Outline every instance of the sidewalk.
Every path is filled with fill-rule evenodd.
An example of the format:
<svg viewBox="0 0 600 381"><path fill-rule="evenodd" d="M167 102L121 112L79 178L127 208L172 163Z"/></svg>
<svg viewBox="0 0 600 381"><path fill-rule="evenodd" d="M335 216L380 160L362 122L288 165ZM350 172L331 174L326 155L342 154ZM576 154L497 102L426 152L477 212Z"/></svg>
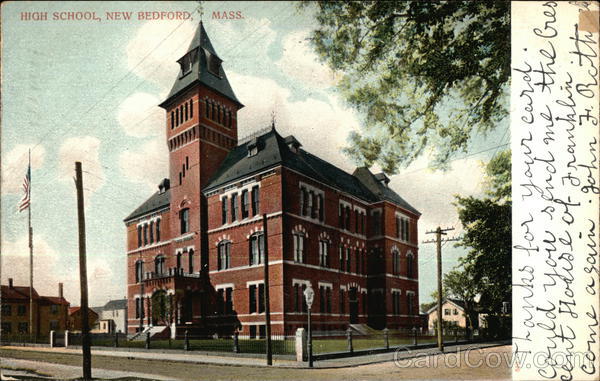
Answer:
<svg viewBox="0 0 600 381"><path fill-rule="evenodd" d="M214 355L203 353L176 351L126 350L116 348L112 350L104 350L92 349L92 356L106 356L141 359L168 361L186 363L221 365L234 366L267 367L265 358L224 356L219 354ZM322 369L352 367L393 361L397 359L404 359L422 356L439 354L438 348L424 348L408 350L402 346L398 354L393 351L385 353L315 361L313 367ZM503 341L455 345L447 343L445 353L453 353L461 350L484 348L503 345L510 345L510 340ZM0 348L10 350L45 352L72 354L81 355L81 349L64 348L3 346ZM309 365L305 362L298 362L291 360L273 358L273 366L285 368L305 368Z"/></svg>

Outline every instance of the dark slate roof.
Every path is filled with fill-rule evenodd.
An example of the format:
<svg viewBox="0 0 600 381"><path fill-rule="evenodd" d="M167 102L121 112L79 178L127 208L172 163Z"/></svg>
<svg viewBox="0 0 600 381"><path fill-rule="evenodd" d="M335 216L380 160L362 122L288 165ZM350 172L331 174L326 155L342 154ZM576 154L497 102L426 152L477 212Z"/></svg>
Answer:
<svg viewBox="0 0 600 381"><path fill-rule="evenodd" d="M126 309L127 305L127 299L119 299L117 300L112 300L106 303L102 308L103 311L111 310Z"/></svg>
<svg viewBox="0 0 600 381"><path fill-rule="evenodd" d="M170 205L170 190L168 189L161 193L159 190L143 203L128 216L123 220L126 222L135 218L152 212L163 208Z"/></svg>
<svg viewBox="0 0 600 381"><path fill-rule="evenodd" d="M248 142L240 145L230 152L219 169L202 191L208 192L236 180L280 165L298 172L315 180L322 182L365 201L371 203L386 199L418 214L419 213L398 195L390 189L382 190L377 187L377 182L371 185L372 189L363 181L362 177L373 176L367 168L361 168L359 172L360 176L352 175L308 152L302 149L295 153L289 148L288 143L300 143L292 136L282 138L273 127L269 132L250 140L257 143L259 149L258 154L248 158Z"/></svg>
<svg viewBox="0 0 600 381"><path fill-rule="evenodd" d="M192 86L199 83L205 85L242 106L232 89L222 65L220 65L219 76L210 73L207 68L207 56L206 51L213 55L218 57L205 30L201 21L186 54L187 54L197 49L196 58L193 62L191 72L183 76L179 73L167 98L159 105L162 107L169 103L172 99Z"/></svg>
<svg viewBox="0 0 600 381"><path fill-rule="evenodd" d="M386 185L382 184L381 181L388 178L382 173L375 175L370 172L368 168L364 167L358 167L352 175L357 178L373 193L379 198L385 200L392 202L413 213L418 215L422 214L418 211L394 191Z"/></svg>

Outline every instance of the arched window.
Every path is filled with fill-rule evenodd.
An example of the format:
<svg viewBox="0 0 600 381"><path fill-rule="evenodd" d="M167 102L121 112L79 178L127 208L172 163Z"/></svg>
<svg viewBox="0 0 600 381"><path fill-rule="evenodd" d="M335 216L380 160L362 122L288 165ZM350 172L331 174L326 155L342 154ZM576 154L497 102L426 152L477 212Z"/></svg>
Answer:
<svg viewBox="0 0 600 381"><path fill-rule="evenodd" d="M135 280L137 284L143 280L143 262L142 260L138 260L135 264Z"/></svg>
<svg viewBox="0 0 600 381"><path fill-rule="evenodd" d="M259 264L264 263L264 236L261 232L255 234L250 237L249 254L249 265L255 265Z"/></svg>
<svg viewBox="0 0 600 381"><path fill-rule="evenodd" d="M398 275L400 272L400 255L398 251L397 250L393 250L392 255L392 267L393 274Z"/></svg>
<svg viewBox="0 0 600 381"><path fill-rule="evenodd" d="M154 261L155 269L155 274L158 276L160 276L164 274L165 270L165 260L164 256L160 255L156 256Z"/></svg>
<svg viewBox="0 0 600 381"><path fill-rule="evenodd" d="M412 253L408 253L407 258L407 277L412 278L414 275L414 258Z"/></svg>
<svg viewBox="0 0 600 381"><path fill-rule="evenodd" d="M192 249L190 249L188 253L188 266L189 272L190 274L194 272L194 262L193 264L194 256L194 250Z"/></svg>
<svg viewBox="0 0 600 381"><path fill-rule="evenodd" d="M224 241L218 244L218 270L222 270L230 268L230 258L231 246L231 242L227 241Z"/></svg>

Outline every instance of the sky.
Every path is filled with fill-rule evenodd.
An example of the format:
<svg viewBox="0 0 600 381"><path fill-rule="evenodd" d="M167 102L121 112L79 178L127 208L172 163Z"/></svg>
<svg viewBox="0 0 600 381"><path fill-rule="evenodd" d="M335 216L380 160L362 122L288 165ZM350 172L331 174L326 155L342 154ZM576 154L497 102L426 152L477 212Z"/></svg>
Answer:
<svg viewBox="0 0 600 381"><path fill-rule="evenodd" d="M157 106L166 96L179 70L176 62L185 52L199 21L198 2L147 2L10 2L2 4L2 95L1 156L2 160L1 221L2 285L11 277L17 285L28 285L27 213L16 212L27 164L27 152L31 148L32 180L32 224L34 231L34 287L43 295L57 295L58 282L65 283L65 296L74 306L79 304L78 248L74 161L83 161L89 292L92 307L126 295L126 258L124 217L150 196L168 172L164 111ZM207 2L203 7L203 23L237 96L245 106L238 114L239 138L268 127L274 113L278 131L283 135L292 134L303 144L303 148L351 173L356 165L341 152L351 131L360 131L360 116L343 101L335 86L339 75L320 62L306 38L316 26L312 10L290 2ZM419 223L419 242L434 237L424 232L453 225L457 236L462 230L453 204L454 194L481 196L484 164L498 149L493 147L509 142L508 120L486 136L476 135L468 153L457 153L448 171L431 171L427 153L392 178L390 186L422 213ZM420 302L429 301L435 284L435 244L419 244ZM191 20L139 20L138 12L190 12ZM443 271L455 267L464 250L448 243L443 246ZM99 20L52 20L54 12L95 12ZM22 20L22 12L47 12L47 21ZM213 19L213 11L240 12L242 19ZM106 20L106 12L133 12L131 20Z"/></svg>

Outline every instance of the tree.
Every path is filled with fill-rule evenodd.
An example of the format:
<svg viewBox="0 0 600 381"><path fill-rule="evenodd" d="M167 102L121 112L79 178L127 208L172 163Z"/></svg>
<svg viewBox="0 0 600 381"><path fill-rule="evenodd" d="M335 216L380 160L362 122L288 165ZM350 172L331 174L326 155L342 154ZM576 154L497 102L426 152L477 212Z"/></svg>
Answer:
<svg viewBox="0 0 600 381"><path fill-rule="evenodd" d="M480 308L493 315L499 315L502 309L502 303L511 301L511 222L510 151L505 151L496 155L486 166L486 196L482 198L456 196L459 218L465 230L463 237L458 245L468 249L468 254L460 259L462 267L472 273L472 281L477 292L481 294Z"/></svg>
<svg viewBox="0 0 600 381"><path fill-rule="evenodd" d="M453 270L444 275L444 288L445 292L448 297L458 299L463 302L467 334L469 334L475 326L474 322L477 320L477 307L475 302L475 298L478 292L477 285L473 279L473 267L468 265L459 270Z"/></svg>
<svg viewBox="0 0 600 381"><path fill-rule="evenodd" d="M465 151L474 132L487 133L508 115L507 102L508 81L510 77L510 1L477 2L467 1L382 1L322 2L316 4L316 19L319 24L312 34L312 42L322 60L341 75L338 86L345 100L362 114L363 133L352 133L349 138L351 145L345 151L357 161L369 166L376 162L388 173L395 173L402 165L407 165L427 149L433 149L435 166L443 166L454 152Z"/></svg>

